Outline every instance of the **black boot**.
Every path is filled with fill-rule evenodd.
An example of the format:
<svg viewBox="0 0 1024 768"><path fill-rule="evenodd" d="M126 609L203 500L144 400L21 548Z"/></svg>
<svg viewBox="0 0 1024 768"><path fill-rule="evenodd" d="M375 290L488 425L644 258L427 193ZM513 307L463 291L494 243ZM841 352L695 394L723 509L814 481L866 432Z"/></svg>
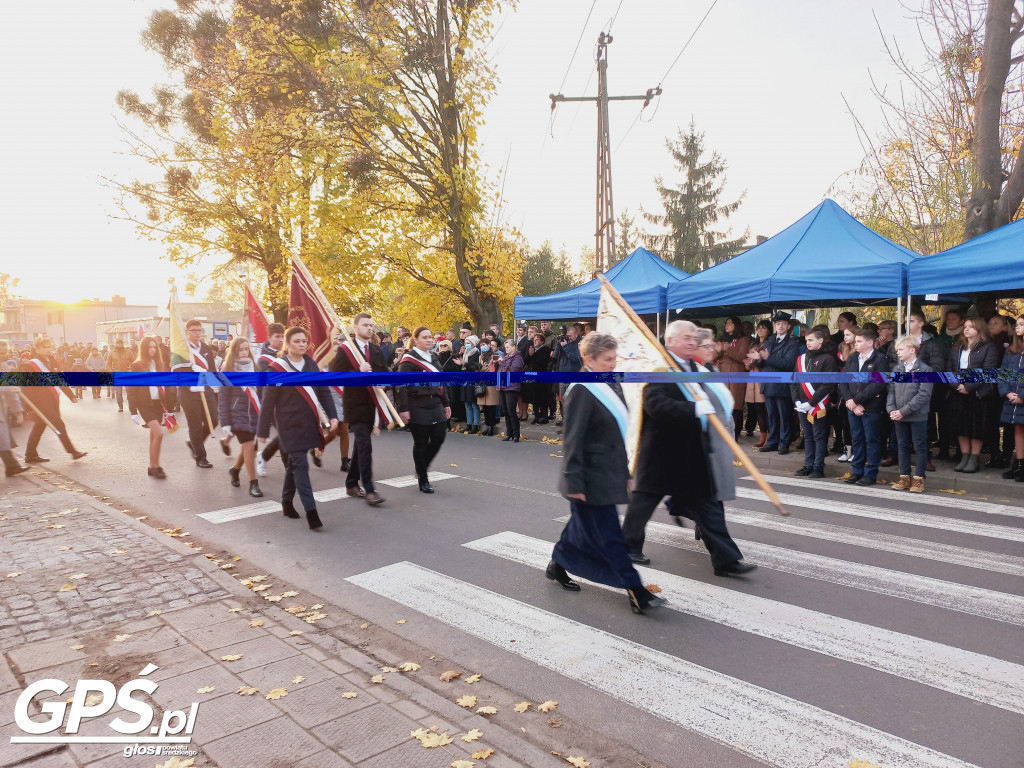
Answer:
<svg viewBox="0 0 1024 768"><path fill-rule="evenodd" d="M6 473L6 477L11 477L22 472L27 471L30 467L23 466L16 460L12 451L8 450L6 451L0 451L0 456L2 459Z"/></svg>
<svg viewBox="0 0 1024 768"><path fill-rule="evenodd" d="M323 526L316 509L306 511L306 518L310 529L315 531L323 529Z"/></svg>
<svg viewBox="0 0 1024 768"><path fill-rule="evenodd" d="M743 409L734 409L732 412L734 423L734 439L738 440L742 431L743 415Z"/></svg>
<svg viewBox="0 0 1024 768"><path fill-rule="evenodd" d="M282 500L282 505L283 515L286 517L296 519L300 517L291 500Z"/></svg>
<svg viewBox="0 0 1024 768"><path fill-rule="evenodd" d="M1001 474L1002 479L1012 480L1024 470L1024 461L1017 459L1015 459L1009 469Z"/></svg>
<svg viewBox="0 0 1024 768"><path fill-rule="evenodd" d="M264 496L263 492L260 488L257 480L251 480L249 483L249 496L256 498L260 498Z"/></svg>
<svg viewBox="0 0 1024 768"><path fill-rule="evenodd" d="M427 494L430 494L434 493L434 490L430 484L426 475L425 474L418 477L418 486L420 491Z"/></svg>
<svg viewBox="0 0 1024 768"><path fill-rule="evenodd" d="M550 560L545 572L546 577L557 582L567 591L580 591L580 586L570 578L563 566L557 563L553 560Z"/></svg>

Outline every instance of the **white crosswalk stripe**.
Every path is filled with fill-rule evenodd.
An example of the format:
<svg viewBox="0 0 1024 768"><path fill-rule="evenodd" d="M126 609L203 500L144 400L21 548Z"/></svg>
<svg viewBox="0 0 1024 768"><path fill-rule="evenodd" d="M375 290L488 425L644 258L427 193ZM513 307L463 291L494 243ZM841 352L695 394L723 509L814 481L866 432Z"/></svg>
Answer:
<svg viewBox="0 0 1024 768"><path fill-rule="evenodd" d="M775 512L761 512L737 508L727 504L726 508L728 522L797 535L847 544L979 569L1019 576L1024 576L1024 557L989 552L953 545L880 533L790 517L783 518Z"/></svg>
<svg viewBox="0 0 1024 768"><path fill-rule="evenodd" d="M408 562L402 562L350 577L350 582L603 693L779 768L806 768L813 765L846 766L855 760L905 768L969 768L966 762L811 705L603 631ZM707 712L728 713L727 717L708 718Z"/></svg>
<svg viewBox="0 0 1024 768"><path fill-rule="evenodd" d="M647 568L637 567L645 584L658 584L669 601L668 607L710 621L885 672L1007 710L1024 714L1024 666L900 633ZM543 571L551 556L553 543L507 531L463 544L467 548L487 553ZM594 584L598 588L620 592L608 586Z"/></svg>
<svg viewBox="0 0 1024 768"><path fill-rule="evenodd" d="M802 508L833 513L874 519L922 527L951 531L965 534L1011 541L1024 542L1024 528L977 522L922 513L805 496L797 494L779 493L779 498L784 506ZM735 496L740 499L768 501L767 495L760 489L737 487Z"/></svg>
<svg viewBox="0 0 1024 768"><path fill-rule="evenodd" d="M1024 627L1024 597L844 560L734 538L746 561L768 568L804 577L895 597ZM659 523L648 523L645 541L706 554L706 550L701 542L693 540L692 535L676 526ZM559 522L568 521L568 515L554 519Z"/></svg>
<svg viewBox="0 0 1024 768"><path fill-rule="evenodd" d="M800 488L814 489L817 493L824 491L858 496L862 498L879 499L887 506L899 505L904 506L915 505L924 505L979 512L987 514L1024 518L1024 507L1000 504L955 496L941 496L930 493L912 496L880 486L872 487L853 486L835 481L810 480L801 477L765 474L765 479L773 486L781 485ZM738 480L754 483L754 479L746 475ZM1014 494L1014 485L1008 484L1007 491L1008 495Z"/></svg>
<svg viewBox="0 0 1024 768"><path fill-rule="evenodd" d="M377 483L388 486L398 488L410 487L418 484L418 479L416 475L407 475L383 480L374 481ZM438 481L457 477L456 475L440 472L431 472L429 478L432 483Z"/></svg>

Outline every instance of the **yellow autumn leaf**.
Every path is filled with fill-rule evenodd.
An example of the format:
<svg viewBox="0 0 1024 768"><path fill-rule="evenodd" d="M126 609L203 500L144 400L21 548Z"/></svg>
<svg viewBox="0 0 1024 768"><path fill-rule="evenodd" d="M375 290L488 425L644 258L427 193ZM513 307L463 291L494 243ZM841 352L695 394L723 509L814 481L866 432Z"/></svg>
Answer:
<svg viewBox="0 0 1024 768"><path fill-rule="evenodd" d="M471 675L465 679L466 684L471 684L480 681L482 678L482 674L478 673Z"/></svg>
<svg viewBox="0 0 1024 768"><path fill-rule="evenodd" d="M558 705L558 701L552 700L548 700L537 706L537 710L545 713L553 711Z"/></svg>
<svg viewBox="0 0 1024 768"><path fill-rule="evenodd" d="M72 591L77 589L76 585L69 583L63 586L59 591L62 592Z"/></svg>
<svg viewBox="0 0 1024 768"><path fill-rule="evenodd" d="M411 732L410 731L410 736L415 739L420 740L426 737L431 733L431 729L420 728L416 730ZM433 730L436 730L436 725Z"/></svg>
<svg viewBox="0 0 1024 768"><path fill-rule="evenodd" d="M110 551L108 554L111 555L117 555L126 554L126 551L121 549L115 549Z"/></svg>
<svg viewBox="0 0 1024 768"><path fill-rule="evenodd" d="M400 665L400 670L407 672L411 672L419 670L422 666L418 664L413 662L407 662Z"/></svg>
<svg viewBox="0 0 1024 768"><path fill-rule="evenodd" d="M114 637L113 640L115 642L122 642L126 641L133 636L130 634L121 634Z"/></svg>
<svg viewBox="0 0 1024 768"><path fill-rule="evenodd" d="M72 650L81 650L85 648L85 644L77 644L69 647Z"/></svg>
<svg viewBox="0 0 1024 768"><path fill-rule="evenodd" d="M244 609L241 607L233 607L228 609L228 612L232 613L236 613L241 611Z"/></svg>
<svg viewBox="0 0 1024 768"><path fill-rule="evenodd" d="M943 489L939 489L941 493L946 493L958 495L962 495L966 493L966 490Z"/></svg>
<svg viewBox="0 0 1024 768"><path fill-rule="evenodd" d="M460 677L462 672L455 670L449 670L444 672L439 676L439 680L443 682L449 682Z"/></svg>
<svg viewBox="0 0 1024 768"><path fill-rule="evenodd" d="M74 548L70 545L63 545L58 547L58 551L68 551Z"/></svg>
<svg viewBox="0 0 1024 768"><path fill-rule="evenodd" d="M252 591L259 593L260 592L270 589L271 585L260 584L253 587L251 587Z"/></svg>
<svg viewBox="0 0 1024 768"><path fill-rule="evenodd" d="M848 763L848 768L882 768L876 764L858 759L855 759Z"/></svg>
<svg viewBox="0 0 1024 768"><path fill-rule="evenodd" d="M300 592L293 590L289 590L281 593L281 597L291 597L298 596Z"/></svg>
<svg viewBox="0 0 1024 768"><path fill-rule="evenodd" d="M381 674L379 675L375 675L370 678L371 683L379 684L383 683L385 679L385 675Z"/></svg>
<svg viewBox="0 0 1024 768"><path fill-rule="evenodd" d="M206 694L214 691L216 686L208 686L206 687L202 687L197 689L197 693L202 694Z"/></svg>
<svg viewBox="0 0 1024 768"><path fill-rule="evenodd" d="M296 615L302 613L306 610L305 606L292 605L284 609L284 610L292 615Z"/></svg>
<svg viewBox="0 0 1024 768"><path fill-rule="evenodd" d="M659 593L663 590L661 587L655 584L652 584L645 587L649 592L654 593Z"/></svg>
<svg viewBox="0 0 1024 768"><path fill-rule="evenodd" d="M363 630L367 629L370 625L369 624L364 622L363 624L359 625L359 628Z"/></svg>
<svg viewBox="0 0 1024 768"><path fill-rule="evenodd" d="M277 700L286 696L288 693L287 689L281 688L276 688L266 694L265 698L269 700Z"/></svg>
<svg viewBox="0 0 1024 768"><path fill-rule="evenodd" d="M278 595L263 595L264 599L271 602L280 602L283 598Z"/></svg>
<svg viewBox="0 0 1024 768"><path fill-rule="evenodd" d="M483 737L483 733L478 729L472 729L462 736L461 740L468 743L478 740Z"/></svg>
<svg viewBox="0 0 1024 768"><path fill-rule="evenodd" d="M73 574L68 577L69 579L76 580L87 578L89 574L83 573L76 573L78 574Z"/></svg>
<svg viewBox="0 0 1024 768"><path fill-rule="evenodd" d="M316 604L312 606L311 607L312 610L318 610L324 608L324 604Z"/></svg>
<svg viewBox="0 0 1024 768"><path fill-rule="evenodd" d="M303 630L293 630L289 632L289 636L299 636L303 634Z"/></svg>
<svg viewBox="0 0 1024 768"><path fill-rule="evenodd" d="M399 668L388 665L386 665L381 668L382 673L387 673L398 672Z"/></svg>
<svg viewBox="0 0 1024 768"><path fill-rule="evenodd" d="M525 712L531 708L531 703L526 701L521 702L516 704L513 708L515 712L520 713Z"/></svg>
<svg viewBox="0 0 1024 768"><path fill-rule="evenodd" d="M147 612L147 616L150 617L160 615L162 614L162 610L158 609Z"/></svg>
<svg viewBox="0 0 1024 768"><path fill-rule="evenodd" d="M230 655L225 655L220 658L221 661L227 662L231 662L239 660L243 658L243 654L232 654Z"/></svg>
<svg viewBox="0 0 1024 768"><path fill-rule="evenodd" d="M254 583L264 582L268 577L265 575L256 575L248 578L249 580Z"/></svg>
<svg viewBox="0 0 1024 768"><path fill-rule="evenodd" d="M11 572L6 574L6 578L15 578L23 574L21 573L23 572Z"/></svg>
<svg viewBox="0 0 1024 768"><path fill-rule="evenodd" d="M104 698L103 694L99 693L95 693L90 695L86 697L84 704L90 707L95 706L101 703Z"/></svg>
<svg viewBox="0 0 1024 768"><path fill-rule="evenodd" d="M297 684L302 682L306 679L305 676L301 675L297 675L293 677L291 681L293 684Z"/></svg>
<svg viewBox="0 0 1024 768"><path fill-rule="evenodd" d="M470 756L474 759L485 760L491 756L495 753L495 749L488 747L484 747L479 750Z"/></svg>
<svg viewBox="0 0 1024 768"><path fill-rule="evenodd" d="M191 757L183 760L177 756L172 756L169 760L164 763L155 765L155 768L193 768L195 762L195 758Z"/></svg>
<svg viewBox="0 0 1024 768"><path fill-rule="evenodd" d="M589 768L590 762L586 760L581 756L570 756L564 759L576 768Z"/></svg>
<svg viewBox="0 0 1024 768"><path fill-rule="evenodd" d="M455 700L458 705L465 708L471 708L476 706L477 700L476 696L467 694L462 696Z"/></svg>
<svg viewBox="0 0 1024 768"><path fill-rule="evenodd" d="M264 625L264 621L261 619L255 619L249 623L249 626L253 628L260 627Z"/></svg>
<svg viewBox="0 0 1024 768"><path fill-rule="evenodd" d="M468 760L457 759L450 763L449 768L475 768L475 763Z"/></svg>
<svg viewBox="0 0 1024 768"><path fill-rule="evenodd" d="M440 734L436 733L429 733L425 736L419 739L422 746L427 749L445 746L445 745L453 743L454 739L445 732Z"/></svg>
<svg viewBox="0 0 1024 768"><path fill-rule="evenodd" d="M47 529L62 529L66 526L62 524L51 524L44 527Z"/></svg>
<svg viewBox="0 0 1024 768"><path fill-rule="evenodd" d="M257 688L250 686L243 686L235 693L246 696L251 695L260 692Z"/></svg>
<svg viewBox="0 0 1024 768"><path fill-rule="evenodd" d="M348 691L341 694L342 698L349 699L353 699L358 697L358 693L353 691Z"/></svg>
<svg viewBox="0 0 1024 768"><path fill-rule="evenodd" d="M498 710L492 706L483 706L476 709L474 713L484 715L489 715L496 714Z"/></svg>
<svg viewBox="0 0 1024 768"><path fill-rule="evenodd" d="M396 621L396 624L401 625L403 625L408 622L407 621L406 619L400 619Z"/></svg>
<svg viewBox="0 0 1024 768"><path fill-rule="evenodd" d="M221 569L226 570L232 569L236 567L234 563L227 563L219 566Z"/></svg>

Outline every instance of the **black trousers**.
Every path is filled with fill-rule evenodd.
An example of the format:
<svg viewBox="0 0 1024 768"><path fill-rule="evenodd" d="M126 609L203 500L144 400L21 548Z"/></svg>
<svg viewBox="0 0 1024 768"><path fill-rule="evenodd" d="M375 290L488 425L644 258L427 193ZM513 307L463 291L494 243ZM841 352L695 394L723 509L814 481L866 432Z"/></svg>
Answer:
<svg viewBox="0 0 1024 768"><path fill-rule="evenodd" d="M264 461L269 461L276 453L279 449L279 439L276 435L266 443L262 450ZM282 458L284 461L284 454L282 451Z"/></svg>
<svg viewBox="0 0 1024 768"><path fill-rule="evenodd" d="M178 399L186 418L190 440L197 460L205 459L207 455L204 444L205 439L211 434L211 427L216 427L218 423L218 402L216 393L206 392L205 396L212 423L208 425L202 400L204 393L193 392L187 387L178 387Z"/></svg>
<svg viewBox="0 0 1024 768"><path fill-rule="evenodd" d="M513 390L500 390L499 392L502 410L505 419L506 431L506 436L516 437L520 437L520 422L518 416L518 405L519 391Z"/></svg>
<svg viewBox="0 0 1024 768"><path fill-rule="evenodd" d="M73 453L75 449L67 433L66 427L58 411L40 408L46 417L60 433L59 439L65 449L69 453ZM26 458L33 458L38 456L38 445L43 434L47 429L47 425L36 417L27 441L25 454Z"/></svg>
<svg viewBox="0 0 1024 768"><path fill-rule="evenodd" d="M673 499L671 513L692 519L700 529L702 539L711 557L713 567L717 569L729 566L742 559L742 554L727 530L723 502L709 499L682 499ZM622 528L628 552L641 554L645 540L645 528L659 502L663 497L658 494L645 493L633 490Z"/></svg>
<svg viewBox="0 0 1024 768"><path fill-rule="evenodd" d="M497 405L484 405L482 408L486 427L492 427L496 425L496 413Z"/></svg>
<svg viewBox="0 0 1024 768"><path fill-rule="evenodd" d="M298 492L304 511L311 511L316 509L316 503L309 476L309 467L307 450L289 452L281 451L286 470L282 490L282 501L290 503Z"/></svg>
<svg viewBox="0 0 1024 768"><path fill-rule="evenodd" d="M436 456L445 440L447 432L447 423L443 421L432 424L421 424L409 423L408 426L414 440L413 455L416 475L421 480L426 480L430 464Z"/></svg>
<svg viewBox="0 0 1024 768"><path fill-rule="evenodd" d="M361 483L364 490L367 494L375 492L372 476L372 444L371 440L372 424L359 422L348 424L353 450L351 458L351 467L346 478L346 488L355 488Z"/></svg>

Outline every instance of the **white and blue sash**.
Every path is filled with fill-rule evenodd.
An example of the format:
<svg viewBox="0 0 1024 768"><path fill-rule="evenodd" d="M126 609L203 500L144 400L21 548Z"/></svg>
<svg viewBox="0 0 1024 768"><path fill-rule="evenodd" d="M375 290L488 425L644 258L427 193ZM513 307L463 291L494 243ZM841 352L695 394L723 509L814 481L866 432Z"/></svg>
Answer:
<svg viewBox="0 0 1024 768"><path fill-rule="evenodd" d="M627 430L629 415L627 406L611 387L605 383L571 383L567 388L567 392L576 386L584 387L608 410L615 419L618 426L624 442L627 438Z"/></svg>
<svg viewBox="0 0 1024 768"><path fill-rule="evenodd" d="M695 386L699 386L717 410L721 410L726 417L730 417L734 404L734 399L727 385L715 382L702 382ZM678 382L678 386L686 399L691 402L696 402L697 400L690 391L686 384ZM693 359L688 361L698 372L705 373L711 371ZM702 429L707 430L707 417L701 414L700 418ZM677 361L681 359L676 357Z"/></svg>

